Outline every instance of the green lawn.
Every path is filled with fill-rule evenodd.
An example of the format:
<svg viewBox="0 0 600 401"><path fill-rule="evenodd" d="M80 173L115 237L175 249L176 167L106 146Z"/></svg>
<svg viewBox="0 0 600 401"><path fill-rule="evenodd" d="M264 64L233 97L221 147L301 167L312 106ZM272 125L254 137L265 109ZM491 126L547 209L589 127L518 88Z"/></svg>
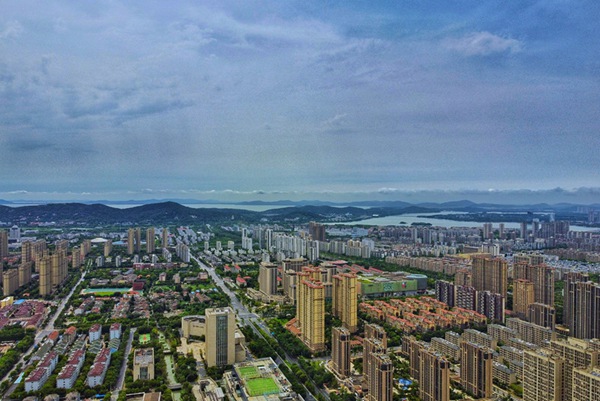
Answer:
<svg viewBox="0 0 600 401"><path fill-rule="evenodd" d="M150 334L144 334L139 336L139 343L141 344L145 344L149 343L151 339Z"/></svg>
<svg viewBox="0 0 600 401"><path fill-rule="evenodd" d="M246 382L246 385L251 396L262 396L260 395L279 393L279 388L277 384L273 378L254 378L256 379L251 379Z"/></svg>
<svg viewBox="0 0 600 401"><path fill-rule="evenodd" d="M257 377L259 376L257 368L253 366L246 366L238 368L238 369L242 378L247 380L248 379L252 378Z"/></svg>

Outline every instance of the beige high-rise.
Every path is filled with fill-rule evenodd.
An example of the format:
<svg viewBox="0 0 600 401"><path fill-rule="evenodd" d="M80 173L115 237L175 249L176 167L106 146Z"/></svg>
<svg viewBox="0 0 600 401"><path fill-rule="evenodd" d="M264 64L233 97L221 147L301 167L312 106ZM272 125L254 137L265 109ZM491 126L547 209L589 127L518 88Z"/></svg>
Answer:
<svg viewBox="0 0 600 401"><path fill-rule="evenodd" d="M19 277L17 269L9 269L3 273L3 290L4 296L9 296L13 294L19 287Z"/></svg>
<svg viewBox="0 0 600 401"><path fill-rule="evenodd" d="M146 245L147 253L150 254L155 252L155 229L153 227L146 229Z"/></svg>
<svg viewBox="0 0 600 401"><path fill-rule="evenodd" d="M534 286L532 282L528 280L522 279L518 279L514 281L513 290L513 310L518 316L522 318L527 316L528 308L530 304L534 303Z"/></svg>
<svg viewBox="0 0 600 401"><path fill-rule="evenodd" d="M418 383L419 381L419 396L422 401L450 401L450 363L442 356L435 353L434 351L422 348L420 351L420 355L419 359L420 365Z"/></svg>
<svg viewBox="0 0 600 401"><path fill-rule="evenodd" d="M493 354L492 350L467 341L463 341L460 346L461 352L461 359L460 382L463 387L470 393L479 398L487 398L491 397L493 388L492 383L492 368Z"/></svg>
<svg viewBox="0 0 600 401"><path fill-rule="evenodd" d="M344 327L334 327L332 330L332 360L333 368L338 375L343 378L349 377L351 372L351 345L350 347L351 334L349 330Z"/></svg>
<svg viewBox="0 0 600 401"><path fill-rule="evenodd" d="M318 352L325 349L325 294L324 287L320 279L321 274L319 270L314 268L304 267L302 273L299 273L297 292L297 318L301 333L301 338L312 352Z"/></svg>
<svg viewBox="0 0 600 401"><path fill-rule="evenodd" d="M478 291L488 291L499 294L506 298L507 294L507 278L508 266L506 260L499 258L492 258L480 255L474 257L472 263L472 275L473 287Z"/></svg>
<svg viewBox="0 0 600 401"><path fill-rule="evenodd" d="M273 295L277 294L277 272L278 268L276 264L265 262L261 262L259 268L259 290L264 293L268 295Z"/></svg>
<svg viewBox="0 0 600 401"><path fill-rule="evenodd" d="M48 255L39 259L36 263L39 267L39 292L40 296L44 296L48 295L52 293L52 288L51 259Z"/></svg>
<svg viewBox="0 0 600 401"><path fill-rule="evenodd" d="M340 319L343 325L352 333L356 332L358 325L358 300L357 295L358 283L356 273L341 273L333 276L332 305L332 314Z"/></svg>
<svg viewBox="0 0 600 401"><path fill-rule="evenodd" d="M235 313L232 308L228 307L222 308L210 308L205 311L206 323L205 348L207 367L231 365L235 362Z"/></svg>

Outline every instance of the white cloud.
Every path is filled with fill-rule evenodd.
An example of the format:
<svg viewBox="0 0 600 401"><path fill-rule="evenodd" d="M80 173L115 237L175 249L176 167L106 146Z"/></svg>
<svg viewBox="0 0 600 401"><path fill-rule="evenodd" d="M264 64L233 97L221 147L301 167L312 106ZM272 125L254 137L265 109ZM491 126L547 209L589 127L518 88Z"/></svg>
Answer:
<svg viewBox="0 0 600 401"><path fill-rule="evenodd" d="M2 30L0 30L0 40L5 39L18 37L23 31L23 26L17 21L8 21Z"/></svg>
<svg viewBox="0 0 600 401"><path fill-rule="evenodd" d="M485 56L502 53L519 53L522 49L522 43L516 39L508 38L504 38L486 31L473 32L457 39L449 39L444 43L448 48L468 56Z"/></svg>

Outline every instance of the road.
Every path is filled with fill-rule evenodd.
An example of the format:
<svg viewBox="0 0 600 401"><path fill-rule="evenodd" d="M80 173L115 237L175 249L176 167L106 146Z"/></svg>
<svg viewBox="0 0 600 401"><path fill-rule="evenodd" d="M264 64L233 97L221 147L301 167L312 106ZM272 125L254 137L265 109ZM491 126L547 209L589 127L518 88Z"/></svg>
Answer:
<svg viewBox="0 0 600 401"><path fill-rule="evenodd" d="M225 294L229 296L232 306L240 320L253 329L255 333L265 340L261 331L257 329L257 326L268 335L272 337L271 332L266 325L260 316L250 312L248 310L239 300L236 294L229 289L225 284L223 280L215 271L216 270L210 268L194 256L192 254L191 258L198 263L201 268L206 271L219 288L221 288ZM275 362L280 364L280 361L286 361L297 364L298 363L297 359L291 356L286 353L283 359L276 351L275 353L279 360ZM330 398L328 393L323 388L319 388L311 379L311 381L314 386L325 399L329 400ZM307 394L311 393L307 390L306 390Z"/></svg>
<svg viewBox="0 0 600 401"><path fill-rule="evenodd" d="M111 400L116 401L118 397L119 393L123 387L127 365L128 357L131 351L132 346L132 342L137 328L134 327L130 329L128 341L125 350L122 364L119 376L114 391L113 389Z"/></svg>

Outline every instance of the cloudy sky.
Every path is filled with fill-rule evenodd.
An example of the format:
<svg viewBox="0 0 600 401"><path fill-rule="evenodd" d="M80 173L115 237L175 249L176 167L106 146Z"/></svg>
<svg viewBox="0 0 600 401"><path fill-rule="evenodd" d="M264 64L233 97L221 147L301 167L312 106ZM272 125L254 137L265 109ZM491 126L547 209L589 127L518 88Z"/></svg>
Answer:
<svg viewBox="0 0 600 401"><path fill-rule="evenodd" d="M151 198L244 199L413 199L442 200L440 194L483 196L518 193L552 194L551 200L599 200L600 174L600 3L594 0L488 1L213 1L18 1L2 1L0 17L0 199L128 199Z"/></svg>

